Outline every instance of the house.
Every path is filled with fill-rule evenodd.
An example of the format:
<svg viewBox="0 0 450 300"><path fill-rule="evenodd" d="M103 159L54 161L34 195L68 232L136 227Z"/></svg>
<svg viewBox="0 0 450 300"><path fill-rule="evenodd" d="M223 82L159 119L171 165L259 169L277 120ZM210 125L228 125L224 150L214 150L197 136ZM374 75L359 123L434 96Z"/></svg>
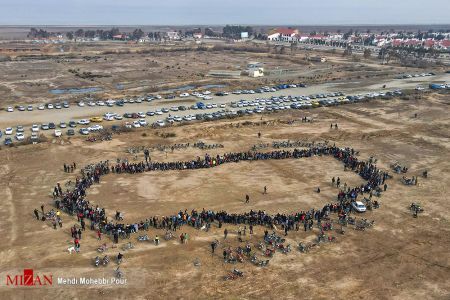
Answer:
<svg viewBox="0 0 450 300"><path fill-rule="evenodd" d="M257 68L249 68L247 71L249 75L249 77L253 77L254 78L259 77L263 77L264 75L264 69L261 67Z"/></svg>
<svg viewBox="0 0 450 300"><path fill-rule="evenodd" d="M201 39L203 37L202 33L194 33L193 36L194 39Z"/></svg>
<svg viewBox="0 0 450 300"><path fill-rule="evenodd" d="M446 39L444 40L443 40L439 43L439 47L447 50L450 50L450 40Z"/></svg>
<svg viewBox="0 0 450 300"><path fill-rule="evenodd" d="M112 36L113 40L122 40L126 39L126 35L124 34L120 34Z"/></svg>
<svg viewBox="0 0 450 300"><path fill-rule="evenodd" d="M285 28L278 28L273 30L268 33L268 40L273 41L285 41L290 42L294 40L295 35L299 34L299 32L297 29Z"/></svg>
<svg viewBox="0 0 450 300"><path fill-rule="evenodd" d="M170 31L166 33L166 34L168 38L168 39L173 40L179 40L180 38L179 33L176 31Z"/></svg>

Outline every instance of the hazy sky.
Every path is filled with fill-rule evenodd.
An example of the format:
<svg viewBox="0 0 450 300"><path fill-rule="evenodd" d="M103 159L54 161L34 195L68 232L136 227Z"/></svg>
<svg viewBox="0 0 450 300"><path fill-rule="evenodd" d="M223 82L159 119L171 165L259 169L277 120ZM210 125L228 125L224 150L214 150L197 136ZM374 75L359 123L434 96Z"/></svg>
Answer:
<svg viewBox="0 0 450 300"><path fill-rule="evenodd" d="M450 24L450 0L269 0L0 0L0 24L7 25L149 25L234 24L288 24L297 25L358 24Z"/></svg>

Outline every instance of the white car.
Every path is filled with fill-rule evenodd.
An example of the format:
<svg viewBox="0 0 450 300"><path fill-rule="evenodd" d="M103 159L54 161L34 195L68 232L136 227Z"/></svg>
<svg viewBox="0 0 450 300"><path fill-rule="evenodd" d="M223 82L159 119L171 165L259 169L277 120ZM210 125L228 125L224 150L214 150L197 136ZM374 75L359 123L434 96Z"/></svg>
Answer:
<svg viewBox="0 0 450 300"><path fill-rule="evenodd" d="M164 113L159 109L158 108L155 112L156 115L161 115Z"/></svg>
<svg viewBox="0 0 450 300"><path fill-rule="evenodd" d="M28 111L33 111L33 106L32 105L28 105L27 108Z"/></svg>
<svg viewBox="0 0 450 300"><path fill-rule="evenodd" d="M220 108L225 108L226 106L226 104L222 103L224 104L220 104Z"/></svg>
<svg viewBox="0 0 450 300"><path fill-rule="evenodd" d="M178 107L177 107L174 106L169 109L172 111L178 111Z"/></svg>
<svg viewBox="0 0 450 300"><path fill-rule="evenodd" d="M144 119L139 119L138 121L140 125L140 126L145 127L143 126L147 126L147 121Z"/></svg>
<svg viewBox="0 0 450 300"><path fill-rule="evenodd" d="M47 108L49 109L53 109L54 108L53 104L49 103L48 105L47 103Z"/></svg>
<svg viewBox="0 0 450 300"><path fill-rule="evenodd" d="M54 132L54 136L56 137L60 137L62 135L62 131L57 129L55 129Z"/></svg>
<svg viewBox="0 0 450 300"><path fill-rule="evenodd" d="M159 95L156 95L155 97L156 99L160 99L163 98Z"/></svg>
<svg viewBox="0 0 450 300"><path fill-rule="evenodd" d="M203 99L206 100L211 100L214 98L210 96L204 96Z"/></svg>
<svg viewBox="0 0 450 300"><path fill-rule="evenodd" d="M37 140L38 138L38 137L37 133L33 132L31 135L31 140Z"/></svg>
<svg viewBox="0 0 450 300"><path fill-rule="evenodd" d="M7 112L13 112L14 111L13 107L7 107Z"/></svg>
<svg viewBox="0 0 450 300"><path fill-rule="evenodd" d="M211 92L207 90L208 91L204 91L203 94L206 95L210 95L211 93Z"/></svg>
<svg viewBox="0 0 450 300"><path fill-rule="evenodd" d="M96 124L88 128L89 131L98 131L103 129L103 126L101 125Z"/></svg>
<svg viewBox="0 0 450 300"><path fill-rule="evenodd" d="M139 112L136 114L140 117L138 118L145 118L146 116L147 115L143 112Z"/></svg>
<svg viewBox="0 0 450 300"><path fill-rule="evenodd" d="M45 106L44 105L40 105L36 108L39 110L44 110L45 108Z"/></svg>
<svg viewBox="0 0 450 300"><path fill-rule="evenodd" d="M82 125L86 125L90 123L90 121L86 119L82 119L78 121L78 124Z"/></svg>
<svg viewBox="0 0 450 300"><path fill-rule="evenodd" d="M85 135L89 135L89 129L85 128L80 128L79 132L81 133L79 134Z"/></svg>
<svg viewBox="0 0 450 300"><path fill-rule="evenodd" d="M366 207L362 202L358 201L354 202L352 202L352 205L351 203L353 210L354 210L358 212L364 212L366 211Z"/></svg>
<svg viewBox="0 0 450 300"><path fill-rule="evenodd" d="M182 120L183 119L179 116L174 116L173 119L174 121L181 122Z"/></svg>
<svg viewBox="0 0 450 300"><path fill-rule="evenodd" d="M89 103L88 101L88 106L92 106L91 107L96 105L96 103L92 101L90 101Z"/></svg>
<svg viewBox="0 0 450 300"><path fill-rule="evenodd" d="M418 86L415 88L415 90L420 91L424 90L424 87Z"/></svg>
<svg viewBox="0 0 450 300"><path fill-rule="evenodd" d="M118 115L114 116L114 119L117 120L121 120L124 118L122 116Z"/></svg>
<svg viewBox="0 0 450 300"><path fill-rule="evenodd" d="M23 133L18 132L17 134L16 132L16 139L19 141L21 141L25 139L25 137Z"/></svg>
<svg viewBox="0 0 450 300"><path fill-rule="evenodd" d="M33 124L31 128L31 131L34 132L39 132L40 129L38 125L34 124Z"/></svg>
<svg viewBox="0 0 450 300"><path fill-rule="evenodd" d="M96 104L99 106L105 106L105 102L101 101L97 101Z"/></svg>
<svg viewBox="0 0 450 300"><path fill-rule="evenodd" d="M165 122L162 120L158 120L157 119L156 124L161 127L165 126Z"/></svg>
<svg viewBox="0 0 450 300"><path fill-rule="evenodd" d="M9 127L5 129L5 134L8 135L12 135L13 133L13 128Z"/></svg>
<svg viewBox="0 0 450 300"><path fill-rule="evenodd" d="M66 128L67 126L68 125L64 122L60 122L59 127L62 128Z"/></svg>
<svg viewBox="0 0 450 300"><path fill-rule="evenodd" d="M139 122L140 121L133 121L132 126L135 128L140 128L141 126Z"/></svg>
<svg viewBox="0 0 450 300"><path fill-rule="evenodd" d="M179 97L183 98L191 96L188 94L190 93L182 93L182 95L181 93Z"/></svg>
<svg viewBox="0 0 450 300"><path fill-rule="evenodd" d="M80 101L80 103L79 101L77 105L80 107L84 107L85 105L86 104L82 101Z"/></svg>

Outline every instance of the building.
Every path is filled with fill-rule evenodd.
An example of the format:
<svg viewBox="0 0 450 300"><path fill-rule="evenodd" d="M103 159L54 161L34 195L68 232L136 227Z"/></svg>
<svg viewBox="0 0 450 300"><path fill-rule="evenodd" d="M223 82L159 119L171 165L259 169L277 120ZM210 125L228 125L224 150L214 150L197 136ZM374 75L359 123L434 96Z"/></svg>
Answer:
<svg viewBox="0 0 450 300"><path fill-rule="evenodd" d="M194 33L193 36L194 39L201 39L203 37L202 33Z"/></svg>
<svg viewBox="0 0 450 300"><path fill-rule="evenodd" d="M254 78L259 77L263 77L264 75L264 69L261 67L257 67L259 68L251 68L247 70L247 71L249 75L249 77L253 77Z"/></svg>
<svg viewBox="0 0 450 300"><path fill-rule="evenodd" d="M166 33L166 34L168 38L168 39L173 40L179 40L180 38L179 33L176 31L170 31Z"/></svg>
<svg viewBox="0 0 450 300"><path fill-rule="evenodd" d="M275 41L280 41L291 42L293 41L295 36L299 34L299 32L297 29L285 28L278 28L273 30L268 33L268 40Z"/></svg>
<svg viewBox="0 0 450 300"><path fill-rule="evenodd" d="M315 57L310 57L309 60L315 62L326 62L327 60L327 58L326 57L314 56Z"/></svg>
<svg viewBox="0 0 450 300"><path fill-rule="evenodd" d="M209 70L208 76L214 77L225 78L239 78L241 75L241 71L220 70L211 70L210 72Z"/></svg>

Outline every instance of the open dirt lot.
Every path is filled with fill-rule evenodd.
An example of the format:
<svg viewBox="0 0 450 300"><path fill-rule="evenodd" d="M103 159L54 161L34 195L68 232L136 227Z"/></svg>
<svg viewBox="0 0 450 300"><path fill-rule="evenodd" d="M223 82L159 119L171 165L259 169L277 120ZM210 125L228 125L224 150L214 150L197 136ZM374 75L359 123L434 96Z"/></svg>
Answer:
<svg viewBox="0 0 450 300"><path fill-rule="evenodd" d="M40 44L15 41L5 41L0 44L0 106L50 102L63 100L72 101L78 100L88 95L100 98L119 97L157 92L162 94L174 92L179 93L176 89L188 86L203 87L213 84L225 86L214 90L258 87L279 82L300 82L311 83L338 82L342 80L375 83L378 78L392 78L397 74L412 70L404 67L381 65L371 60L357 62L333 53L323 54L294 47L246 43L242 44L208 43L198 45L193 42L181 42L174 44L133 44L122 42L77 43L55 44ZM247 64L254 61L263 63L267 75L262 78L252 78L243 75L239 78L215 78L207 76L211 70L246 71ZM305 58L324 54L329 62L319 63L308 62ZM87 89L82 93L65 93L64 89ZM88 88L102 89L94 92Z"/></svg>
<svg viewBox="0 0 450 300"><path fill-rule="evenodd" d="M115 136L112 141L93 144L76 138L63 145L51 142L1 150L0 187L2 202L0 209L0 227L2 239L0 250L0 299L87 299L157 299L161 298L196 299L224 298L301 299L450 299L450 225L448 196L450 179L449 95L432 94L426 98L406 101L398 99L283 113L263 116L263 122L257 117L188 125L155 130L147 129ZM239 244L236 234L237 226L223 225L231 232L227 239L223 241L223 230L214 225L209 233L183 227L190 237L189 242L183 245L176 241L163 242L158 248L149 243L137 243L135 234L132 239L137 247L126 252L122 267L128 284L115 286L65 286L54 283L58 277L88 276L93 278L113 276L115 264L97 268L91 264L99 244L93 231L87 230L82 237L80 254L69 254L66 250L71 244L70 227L77 223L77 218L62 214L63 228L55 230L48 223L35 220L32 211L43 203L48 211L53 205L51 192L55 183L74 179L77 174L63 173L62 164L75 161L79 166L104 160L135 159L125 151L130 146L202 142L223 144L224 148L207 151L212 154L249 150L252 145L286 139L295 140L322 141L355 148L362 160L372 156L378 159L378 166L384 169L396 161L409 167L408 176L418 176L427 168L430 176L426 179L419 176L417 186L403 186L397 173L388 183L388 190L380 197L381 208L364 214L366 219L375 220L375 227L363 232L348 229L345 235L334 234L338 239L337 243L325 244L305 255L296 250L297 242L312 240L319 230L290 232L286 239L296 248L287 255L277 253L266 268L259 268L246 261L237 265L224 264L221 255L224 246ZM363 179L351 172L345 172L342 164L330 157L315 157L295 160L244 162L224 165L211 169L159 172L130 175L109 174L89 190L87 198L93 203L105 208L110 219L117 209L125 213L125 222L134 222L156 215L163 216L187 209L226 209L229 213L261 209L273 213L294 213L336 201L337 188L331 186L331 177L338 176L351 187L360 184ZM5 286L6 274L21 274L24 268L32 268L39 273L53 273L54 286L28 288ZM188 160L204 155L205 150L190 149L150 153L154 161ZM223 276L234 267L244 270L246 277L233 281L224 281ZM426 210L416 220L408 209L410 203L420 201ZM262 240L264 228L256 227L254 236L247 235L242 238L254 244ZM289 126L285 121L298 120L303 116L314 117L315 123L295 122ZM210 243L216 238L220 240L218 251L211 256ZM150 229L149 236L163 235L163 230ZM161 133L176 133L174 138L162 138ZM244 204L245 193L250 195L250 204ZM339 123L339 129L330 129L330 123ZM117 249L109 249L107 255L117 255ZM263 186L268 186L268 195L262 195ZM201 262L201 266L193 266L196 258ZM315 193L316 187L321 187L321 194Z"/></svg>

